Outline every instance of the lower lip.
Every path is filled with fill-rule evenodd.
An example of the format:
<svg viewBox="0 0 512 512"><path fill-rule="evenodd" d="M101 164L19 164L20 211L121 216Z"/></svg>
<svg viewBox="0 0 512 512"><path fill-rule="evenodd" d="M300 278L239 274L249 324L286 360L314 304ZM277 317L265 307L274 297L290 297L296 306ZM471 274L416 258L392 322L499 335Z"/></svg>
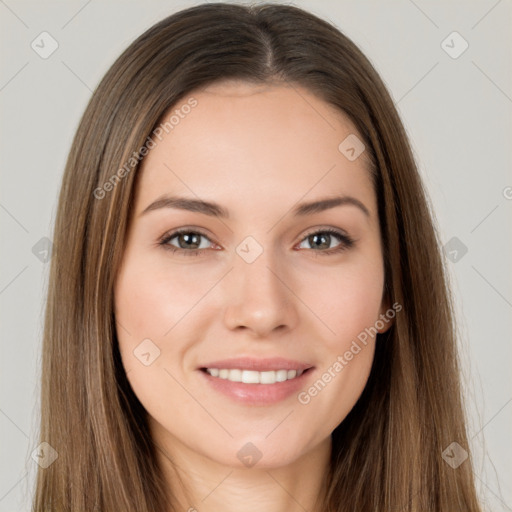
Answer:
<svg viewBox="0 0 512 512"><path fill-rule="evenodd" d="M310 368L302 373L299 377L281 382L277 382L273 384L248 384L241 382L233 382L229 380L212 376L203 370L198 370L210 385L217 391L227 396L237 402L247 405L269 405L277 403L300 391L304 386L305 382L314 368Z"/></svg>

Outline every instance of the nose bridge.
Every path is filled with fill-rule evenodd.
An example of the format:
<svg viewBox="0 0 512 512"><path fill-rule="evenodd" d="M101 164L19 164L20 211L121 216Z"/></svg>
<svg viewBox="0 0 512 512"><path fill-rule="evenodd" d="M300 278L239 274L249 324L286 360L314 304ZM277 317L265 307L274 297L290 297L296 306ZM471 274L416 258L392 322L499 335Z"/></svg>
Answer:
<svg viewBox="0 0 512 512"><path fill-rule="evenodd" d="M279 264L278 255L269 247L265 247L252 237L248 237L237 246L233 261L233 269L229 276L228 286L226 290L226 301L225 322L230 329L244 327L252 330L261 335L266 335L276 328L284 326L292 328L297 319L297 315L292 293L285 284L287 280L285 275L284 266Z"/></svg>

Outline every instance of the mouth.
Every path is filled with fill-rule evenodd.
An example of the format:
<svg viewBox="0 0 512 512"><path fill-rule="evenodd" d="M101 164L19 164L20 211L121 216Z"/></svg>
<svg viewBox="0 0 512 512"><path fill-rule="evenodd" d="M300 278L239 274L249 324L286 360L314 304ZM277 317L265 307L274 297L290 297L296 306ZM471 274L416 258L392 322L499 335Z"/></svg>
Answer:
<svg viewBox="0 0 512 512"><path fill-rule="evenodd" d="M217 395L226 397L237 405L254 406L269 406L277 404L298 395L300 391L310 386L311 375L315 374L314 367L291 369L282 368L274 370L257 371L244 368L232 368L200 367L198 372L206 386Z"/></svg>

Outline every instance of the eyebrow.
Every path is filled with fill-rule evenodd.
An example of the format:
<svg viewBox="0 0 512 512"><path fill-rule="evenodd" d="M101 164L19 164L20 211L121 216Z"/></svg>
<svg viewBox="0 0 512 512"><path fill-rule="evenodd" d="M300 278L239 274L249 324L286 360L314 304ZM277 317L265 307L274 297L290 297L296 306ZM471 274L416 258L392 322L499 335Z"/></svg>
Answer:
<svg viewBox="0 0 512 512"><path fill-rule="evenodd" d="M218 203L183 197L165 195L153 202L144 209L139 215L139 217L149 212L163 208L171 208L200 213L214 217L226 219L230 218L229 212ZM359 200L351 196L338 196L324 198L310 202L300 204L291 211L294 216L304 216L324 211L335 207L349 205L357 207L368 217L370 217L370 213L366 206Z"/></svg>

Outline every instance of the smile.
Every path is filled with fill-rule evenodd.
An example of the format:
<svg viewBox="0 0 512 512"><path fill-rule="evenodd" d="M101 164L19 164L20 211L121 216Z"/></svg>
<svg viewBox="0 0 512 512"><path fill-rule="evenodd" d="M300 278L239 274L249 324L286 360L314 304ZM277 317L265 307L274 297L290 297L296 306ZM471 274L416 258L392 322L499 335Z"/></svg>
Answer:
<svg viewBox="0 0 512 512"><path fill-rule="evenodd" d="M247 384L273 384L290 380L300 377L304 370L288 370L284 369L268 371L260 371L236 369L228 369L208 368L204 370L213 377L228 380L232 382L241 382Z"/></svg>
<svg viewBox="0 0 512 512"><path fill-rule="evenodd" d="M202 376L207 386L215 392L225 396L239 404L254 406L267 406L276 404L295 395L305 387L314 374L313 367L298 370L292 369L285 369L261 371L232 368L208 368L202 367L198 373Z"/></svg>

